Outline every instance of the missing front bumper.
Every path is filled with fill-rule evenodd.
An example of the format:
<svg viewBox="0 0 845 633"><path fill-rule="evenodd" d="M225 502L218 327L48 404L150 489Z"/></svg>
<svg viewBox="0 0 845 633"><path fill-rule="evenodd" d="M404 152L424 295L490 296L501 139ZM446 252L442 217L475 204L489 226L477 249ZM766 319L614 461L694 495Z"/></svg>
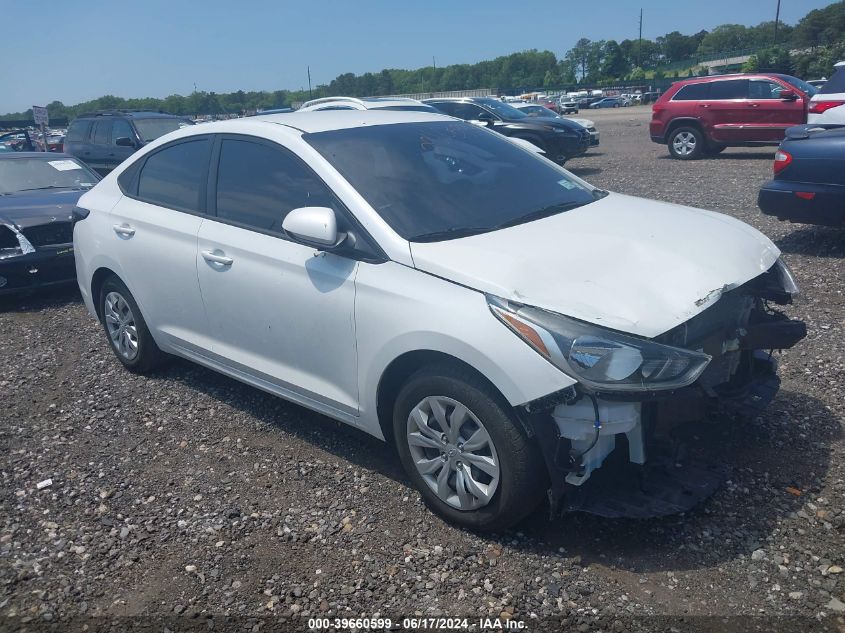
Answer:
<svg viewBox="0 0 845 633"><path fill-rule="evenodd" d="M587 512L610 518L651 518L689 511L714 493L725 478L723 469L687 455L684 445L669 440L668 428L700 421L708 414L752 416L763 410L776 396L780 383L776 373L776 361L761 351L744 352L742 373L716 391L697 385L676 392L634 402L616 402L598 399L602 428L597 441L575 464L571 456L581 454L590 444L589 436L593 423L587 416L591 408L585 394L544 410L535 410L524 417L528 431L537 437L550 477L549 499L552 516L569 511Z"/></svg>

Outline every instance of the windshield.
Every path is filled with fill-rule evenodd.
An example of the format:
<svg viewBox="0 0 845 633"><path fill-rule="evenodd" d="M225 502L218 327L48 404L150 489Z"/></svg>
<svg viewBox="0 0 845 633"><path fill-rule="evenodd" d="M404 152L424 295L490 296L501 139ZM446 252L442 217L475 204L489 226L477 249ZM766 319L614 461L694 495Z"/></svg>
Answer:
<svg viewBox="0 0 845 633"><path fill-rule="evenodd" d="M49 159L49 155L44 158L39 157L29 158L12 158L0 160L0 194L8 194L22 191L52 189L89 189L97 182L99 178L75 159L68 158L60 159Z"/></svg>
<svg viewBox="0 0 845 633"><path fill-rule="evenodd" d="M533 105L522 107L517 109L531 117L550 118L558 118L558 116L550 109L543 106Z"/></svg>
<svg viewBox="0 0 845 633"><path fill-rule="evenodd" d="M151 118L147 119L133 119L134 123L143 142L149 142L156 139L165 134L190 125L187 121L177 118Z"/></svg>
<svg viewBox="0 0 845 633"><path fill-rule="evenodd" d="M783 80L802 91L810 97L814 96L818 91L818 89L810 84L802 80L792 76L784 75L777 75Z"/></svg>
<svg viewBox="0 0 845 633"><path fill-rule="evenodd" d="M436 241L485 232L557 213L591 202L597 198L591 190L548 161L493 132L468 123L456 121L438 121L361 127L307 134L303 138L334 166L400 236L411 241Z"/></svg>
<svg viewBox="0 0 845 633"><path fill-rule="evenodd" d="M376 108L380 110L395 111L409 111L426 112L436 114L440 113L434 108L430 106L422 104L411 104L409 105L395 105Z"/></svg>
<svg viewBox="0 0 845 633"><path fill-rule="evenodd" d="M527 115L511 105L492 99L479 99L477 103L491 110L504 119L514 119L525 118Z"/></svg>

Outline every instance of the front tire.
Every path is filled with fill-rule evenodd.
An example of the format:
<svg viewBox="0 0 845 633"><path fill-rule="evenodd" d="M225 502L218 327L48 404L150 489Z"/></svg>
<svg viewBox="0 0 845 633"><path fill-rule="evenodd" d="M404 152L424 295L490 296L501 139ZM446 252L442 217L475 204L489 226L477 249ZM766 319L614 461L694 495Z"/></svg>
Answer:
<svg viewBox="0 0 845 633"><path fill-rule="evenodd" d="M695 127L682 126L673 130L667 143L670 155L674 158L684 160L693 160L698 158L702 155L705 143L701 132Z"/></svg>
<svg viewBox="0 0 845 633"><path fill-rule="evenodd" d="M130 371L137 373L147 373L161 366L166 358L154 341L138 306L129 290L119 278L112 276L103 283L100 294L99 302L101 321L113 351L120 362Z"/></svg>
<svg viewBox="0 0 845 633"><path fill-rule="evenodd" d="M505 529L517 523L537 507L546 489L543 459L536 445L528 439L506 402L495 389L470 370L446 364L423 369L411 376L399 393L394 408L394 436L402 465L428 507L449 522L474 530L494 531Z"/></svg>

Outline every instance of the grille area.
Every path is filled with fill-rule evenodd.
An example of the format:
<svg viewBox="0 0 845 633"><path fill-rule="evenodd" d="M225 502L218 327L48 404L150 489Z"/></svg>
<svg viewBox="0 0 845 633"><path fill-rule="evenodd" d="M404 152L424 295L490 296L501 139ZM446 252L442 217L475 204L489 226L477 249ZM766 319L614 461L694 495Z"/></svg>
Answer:
<svg viewBox="0 0 845 633"><path fill-rule="evenodd" d="M69 222L52 222L47 224L30 227L22 230L23 234L35 247L69 243L73 241L73 225Z"/></svg>

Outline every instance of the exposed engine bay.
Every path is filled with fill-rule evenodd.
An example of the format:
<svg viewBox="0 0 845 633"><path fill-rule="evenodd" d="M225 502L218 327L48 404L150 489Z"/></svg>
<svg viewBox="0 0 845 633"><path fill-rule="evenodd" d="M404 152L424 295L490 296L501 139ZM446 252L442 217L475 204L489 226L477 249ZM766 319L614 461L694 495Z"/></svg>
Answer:
<svg viewBox="0 0 845 633"><path fill-rule="evenodd" d="M603 392L580 384L528 404L522 416L528 430L538 438L552 481L549 494L552 510L580 510L611 517L650 517L686 511L714 492L724 478L719 470L678 459L678 447L666 442L666 430L674 426L695 424L709 415L755 416L773 400L780 386L774 351L790 348L806 336L806 326L772 306L790 304L797 289L787 268L779 261L766 272L740 286L722 292L718 300L698 315L653 339L657 342L709 355L711 360L693 384L676 390L654 391ZM601 472L612 455L614 463L627 462L614 474Z"/></svg>

